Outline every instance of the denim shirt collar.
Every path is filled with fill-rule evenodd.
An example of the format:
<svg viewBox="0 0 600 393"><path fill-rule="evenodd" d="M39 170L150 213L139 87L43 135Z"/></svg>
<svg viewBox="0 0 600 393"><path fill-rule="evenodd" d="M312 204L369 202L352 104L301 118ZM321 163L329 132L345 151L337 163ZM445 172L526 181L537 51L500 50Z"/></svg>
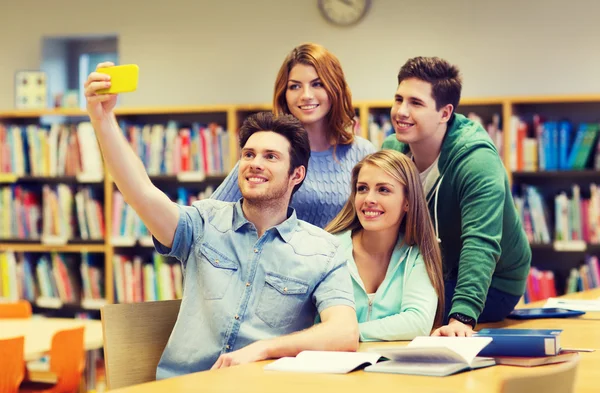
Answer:
<svg viewBox="0 0 600 393"><path fill-rule="evenodd" d="M298 221L295 209L288 206L287 215L287 219L281 223L269 229L274 229L278 231L283 240L287 243L290 241L298 224ZM232 225L233 230L237 232L240 229L247 224L254 225L248 221L245 216L242 209L242 204L243 198L240 198L235 204L233 212Z"/></svg>

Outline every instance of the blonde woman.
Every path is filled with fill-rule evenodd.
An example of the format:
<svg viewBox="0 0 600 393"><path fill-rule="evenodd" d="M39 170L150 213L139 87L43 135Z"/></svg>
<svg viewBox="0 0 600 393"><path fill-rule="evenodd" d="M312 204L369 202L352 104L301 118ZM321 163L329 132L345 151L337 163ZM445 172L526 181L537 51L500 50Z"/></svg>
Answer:
<svg viewBox="0 0 600 393"><path fill-rule="evenodd" d="M442 320L444 297L441 255L427 207L417 168L406 155L392 150L383 150L367 156L354 167L351 176L351 196L340 212L325 229L329 232L337 235L341 241L352 277L361 341L381 341L410 340L417 336L430 334L433 326L439 326Z"/></svg>

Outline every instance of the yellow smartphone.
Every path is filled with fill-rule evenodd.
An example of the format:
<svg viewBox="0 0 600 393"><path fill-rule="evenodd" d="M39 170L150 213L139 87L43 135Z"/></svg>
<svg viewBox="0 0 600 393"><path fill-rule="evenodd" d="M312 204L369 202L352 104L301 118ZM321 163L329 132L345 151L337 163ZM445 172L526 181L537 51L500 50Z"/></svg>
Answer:
<svg viewBox="0 0 600 393"><path fill-rule="evenodd" d="M111 86L109 88L98 90L97 93L104 94L112 94L132 92L137 89L139 72L139 67L135 64L128 64L126 65L122 65L100 68L95 71L97 72L110 75Z"/></svg>

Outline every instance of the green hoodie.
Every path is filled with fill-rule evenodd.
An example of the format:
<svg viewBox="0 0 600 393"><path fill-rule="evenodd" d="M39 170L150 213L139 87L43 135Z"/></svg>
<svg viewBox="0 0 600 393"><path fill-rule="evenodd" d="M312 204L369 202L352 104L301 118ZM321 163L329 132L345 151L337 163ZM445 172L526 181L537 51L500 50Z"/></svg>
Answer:
<svg viewBox="0 0 600 393"><path fill-rule="evenodd" d="M451 313L458 312L477 319L483 310L489 286L519 297L524 293L531 260L531 250L514 204L506 172L497 150L483 127L457 113L450 122L442 144L438 165L440 176L427 196L429 210L441 247L445 280L457 280L454 297L445 301L452 301ZM392 149L407 153L410 146L397 141L396 136L391 134L383 143L383 149Z"/></svg>

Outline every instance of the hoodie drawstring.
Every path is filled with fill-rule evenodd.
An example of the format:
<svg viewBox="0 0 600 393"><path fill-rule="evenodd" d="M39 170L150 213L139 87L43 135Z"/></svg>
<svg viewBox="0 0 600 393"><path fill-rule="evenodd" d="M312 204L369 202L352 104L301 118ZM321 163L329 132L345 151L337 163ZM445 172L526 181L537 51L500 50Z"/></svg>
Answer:
<svg viewBox="0 0 600 393"><path fill-rule="evenodd" d="M441 243L441 240L439 236L439 227L437 214L438 212L437 205L438 207L438 199L439 189L442 183L444 175L442 175L439 180L437 185L436 186L434 194L434 213L435 233L438 243Z"/></svg>

